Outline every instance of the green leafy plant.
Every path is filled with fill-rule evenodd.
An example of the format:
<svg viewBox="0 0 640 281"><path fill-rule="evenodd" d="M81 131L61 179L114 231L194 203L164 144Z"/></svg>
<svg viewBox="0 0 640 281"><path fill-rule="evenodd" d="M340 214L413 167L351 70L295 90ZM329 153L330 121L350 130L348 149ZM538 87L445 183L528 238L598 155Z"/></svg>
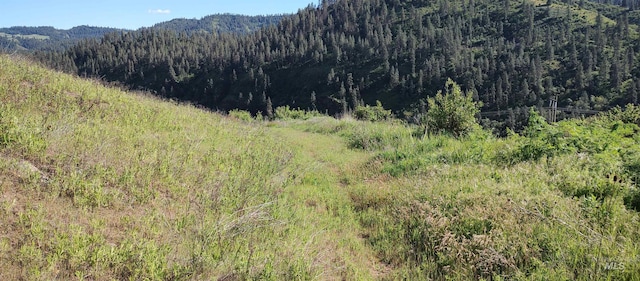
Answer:
<svg viewBox="0 0 640 281"><path fill-rule="evenodd" d="M229 116L246 122L250 122L254 120L252 117L250 112L243 110L239 110L235 109L237 110L232 110L229 112Z"/></svg>
<svg viewBox="0 0 640 281"><path fill-rule="evenodd" d="M476 120L475 115L479 112L480 104L473 101L472 93L463 93L459 85L449 78L445 85L445 90L437 93L435 97L431 97L427 99L428 109L424 122L430 132L451 134L456 137L460 137L468 135L472 130L478 126Z"/></svg>
<svg viewBox="0 0 640 281"><path fill-rule="evenodd" d="M376 101L376 106L371 106L367 105L365 106L359 106L354 110L353 115L357 120L372 121L372 122L379 121L388 120L392 118L391 110L385 110L380 101Z"/></svg>
<svg viewBox="0 0 640 281"><path fill-rule="evenodd" d="M287 106L280 106L275 109L275 119L282 120L287 120L296 119L305 120L309 119L313 117L318 117L323 115L316 111L306 111L298 108L294 109L290 108L287 104Z"/></svg>

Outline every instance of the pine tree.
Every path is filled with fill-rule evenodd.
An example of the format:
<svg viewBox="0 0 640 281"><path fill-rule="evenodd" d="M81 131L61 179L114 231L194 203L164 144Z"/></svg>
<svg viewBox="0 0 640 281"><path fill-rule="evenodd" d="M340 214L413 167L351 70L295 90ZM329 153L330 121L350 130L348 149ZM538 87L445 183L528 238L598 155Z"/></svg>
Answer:
<svg viewBox="0 0 640 281"><path fill-rule="evenodd" d="M268 97L266 101L266 106L265 111L269 119L273 119L274 116L273 105L270 97Z"/></svg>
<svg viewBox="0 0 640 281"><path fill-rule="evenodd" d="M315 111L316 109L317 111L317 106L316 102L317 102L316 92L314 91L312 91L310 97L311 109Z"/></svg>
<svg viewBox="0 0 640 281"><path fill-rule="evenodd" d="M632 81L629 85L627 91L628 91L627 95L630 97L631 101L632 104L637 105L638 105L638 92L637 83L634 81Z"/></svg>
<svg viewBox="0 0 640 281"><path fill-rule="evenodd" d="M529 101L530 93L531 95L528 83L526 79L523 79L522 85L521 88L521 93L519 96L521 101L524 103L525 101Z"/></svg>

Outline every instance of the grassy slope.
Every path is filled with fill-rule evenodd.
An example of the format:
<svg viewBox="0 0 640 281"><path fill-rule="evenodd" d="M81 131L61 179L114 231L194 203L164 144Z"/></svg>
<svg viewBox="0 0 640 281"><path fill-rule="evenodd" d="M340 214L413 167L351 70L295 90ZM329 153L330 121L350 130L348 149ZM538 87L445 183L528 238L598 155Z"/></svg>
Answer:
<svg viewBox="0 0 640 281"><path fill-rule="evenodd" d="M390 279L442 279L449 278L460 280L509 276L518 279L550 280L640 279L638 261L640 246L638 239L638 207L622 203L638 192L631 179L640 177L637 168L639 141L637 125L597 120L588 122L570 121L543 129L554 132L552 137L542 135L528 138L515 136L505 139L496 139L481 132L465 140L454 140L440 135L421 139L406 136L415 132L409 128L376 124L350 124L340 121L307 123L301 128L317 132L342 134L352 147L363 147L377 154L365 166L371 173L363 182L355 182L349 187L352 203L365 230L365 238L376 251L380 259L392 269L386 277ZM536 148L548 149L546 156L536 157Z"/></svg>
<svg viewBox="0 0 640 281"><path fill-rule="evenodd" d="M47 71L19 59L0 57L0 269L0 279L166 279L330 279L450 279L464 280L502 275L518 279L615 279L640 280L640 238L638 213L624 206L623 197L634 187L625 171L625 155L640 155L639 139L628 126L562 124L557 127L564 141L590 135L588 144L599 149L565 152L530 160L530 154L517 154L530 142L525 138L495 139L480 133L462 141L443 137L415 137L415 129L398 124L370 123L325 118L297 121L246 123L201 110L102 87L98 84ZM618 172L624 180L609 178Z"/></svg>
<svg viewBox="0 0 640 281"><path fill-rule="evenodd" d="M76 276L94 279L154 279L187 278L206 279L226 276L267 279L303 279L370 278L375 258L359 236L356 217L350 208L346 194L338 189L347 156L362 157L362 153L346 151L338 137L312 135L288 130L271 130L259 125L246 124L188 106L178 105L102 87L98 83L76 80L70 76L49 72L26 62L2 57L0 61L0 86L2 143L0 169L2 249L0 259L1 279L65 279ZM307 150L309 142L317 144L316 150ZM326 157L322 151L335 151ZM291 142L286 135L296 136Z"/></svg>

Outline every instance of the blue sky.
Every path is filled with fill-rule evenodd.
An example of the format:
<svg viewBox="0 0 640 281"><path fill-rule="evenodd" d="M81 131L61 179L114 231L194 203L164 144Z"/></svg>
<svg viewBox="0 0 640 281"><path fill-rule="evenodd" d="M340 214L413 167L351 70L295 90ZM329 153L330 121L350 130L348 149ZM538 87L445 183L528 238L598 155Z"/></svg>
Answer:
<svg viewBox="0 0 640 281"><path fill-rule="evenodd" d="M23 26L52 26L62 29L66 29L80 25L134 29L177 18L200 18L208 15L220 13L227 13L253 15L260 15L292 13L313 3L317 3L317 0L158 0L154 1L144 0L111 0L105 1L81 0L0 0L0 27Z"/></svg>

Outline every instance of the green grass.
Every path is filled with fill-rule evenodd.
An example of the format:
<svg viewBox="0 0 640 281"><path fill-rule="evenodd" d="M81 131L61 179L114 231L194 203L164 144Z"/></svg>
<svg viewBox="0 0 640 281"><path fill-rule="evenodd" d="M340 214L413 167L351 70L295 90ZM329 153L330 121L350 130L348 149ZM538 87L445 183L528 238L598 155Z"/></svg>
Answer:
<svg viewBox="0 0 640 281"><path fill-rule="evenodd" d="M361 165L362 177L349 181L351 203L365 231L363 236L388 270L380 279L452 279L456 280L508 278L519 280L593 280L639 280L637 259L640 255L637 204L637 188L634 178L637 174L638 133L636 110L630 107L627 112L593 119L565 121L555 125L542 124L537 132L534 122L528 135L499 139L481 131L474 132L467 138L455 139L445 136L422 136L419 129L396 123L373 123L325 118L285 124L290 127L323 134L341 136L345 144L355 150L368 151L371 157ZM374 146L351 146L355 141L377 139Z"/></svg>
<svg viewBox="0 0 640 281"><path fill-rule="evenodd" d="M375 257L358 235L357 219L349 207L348 195L337 191L343 174L334 161L316 165L316 156L302 149L303 143L292 143L273 129L232 119L186 105L180 105L104 87L99 84L48 71L21 60L3 57L0 61L1 145L0 185L3 195L2 229L10 229L1 244L7 249L0 258L3 279L206 279L228 277L244 279L369 279ZM38 171L29 173L15 163L27 162ZM327 144L340 143L338 138L324 137ZM318 137L305 136L309 143Z"/></svg>
<svg viewBox="0 0 640 281"><path fill-rule="evenodd" d="M140 93L129 93L51 71L16 57L0 56L0 194L0 280L248 280L426 280L512 279L517 280L640 280L640 232L637 181L640 176L637 116L634 109L584 121L568 121L554 125L540 124L539 131L499 139L479 130L461 139L424 134L424 130L395 121L370 122L324 117L267 122L252 120L239 113L225 116L182 104L159 100Z"/></svg>

